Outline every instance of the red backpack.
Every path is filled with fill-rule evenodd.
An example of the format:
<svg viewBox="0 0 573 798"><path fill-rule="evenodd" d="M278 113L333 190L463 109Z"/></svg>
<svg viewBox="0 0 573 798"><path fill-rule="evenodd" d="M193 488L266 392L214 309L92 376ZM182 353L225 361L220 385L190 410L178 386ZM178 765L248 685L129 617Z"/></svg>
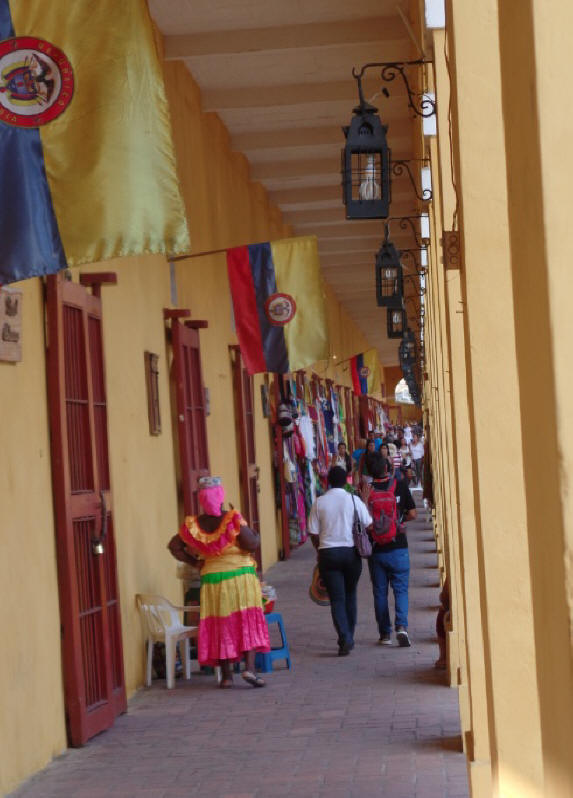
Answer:
<svg viewBox="0 0 573 798"><path fill-rule="evenodd" d="M399 531L399 522L397 510L397 505L395 493L396 481L392 480L387 490L372 490L368 500L368 508L373 519L373 526L371 532L371 536L375 543L382 545L392 542L395 538Z"/></svg>

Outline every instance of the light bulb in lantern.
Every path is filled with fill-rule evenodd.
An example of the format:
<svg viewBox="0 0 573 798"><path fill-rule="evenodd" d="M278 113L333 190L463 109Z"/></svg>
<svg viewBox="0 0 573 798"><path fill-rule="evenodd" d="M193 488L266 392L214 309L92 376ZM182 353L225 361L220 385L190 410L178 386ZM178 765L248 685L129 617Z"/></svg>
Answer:
<svg viewBox="0 0 573 798"><path fill-rule="evenodd" d="M375 180L376 172L375 159L373 155L368 155L367 162L364 172L364 178L360 184L359 193L359 200L373 200L381 198L381 193L380 184Z"/></svg>

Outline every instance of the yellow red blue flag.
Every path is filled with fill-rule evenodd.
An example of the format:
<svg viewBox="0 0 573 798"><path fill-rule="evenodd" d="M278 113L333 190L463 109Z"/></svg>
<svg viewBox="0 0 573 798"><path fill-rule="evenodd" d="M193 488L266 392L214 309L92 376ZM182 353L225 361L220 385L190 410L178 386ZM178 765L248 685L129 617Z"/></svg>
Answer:
<svg viewBox="0 0 573 798"><path fill-rule="evenodd" d="M358 395L369 395L380 392L381 388L381 373L377 349L371 349L359 354L350 359L350 368L354 392Z"/></svg>
<svg viewBox="0 0 573 798"><path fill-rule="evenodd" d="M0 0L0 284L55 272L64 267L121 256L147 253L184 254L190 250L189 237L177 178L169 115L162 74L145 0Z"/></svg>
<svg viewBox="0 0 573 798"><path fill-rule="evenodd" d="M228 273L233 302L236 329L240 347L247 369L252 374L262 372L288 373L329 357L326 315L316 236L305 236L227 249Z"/></svg>

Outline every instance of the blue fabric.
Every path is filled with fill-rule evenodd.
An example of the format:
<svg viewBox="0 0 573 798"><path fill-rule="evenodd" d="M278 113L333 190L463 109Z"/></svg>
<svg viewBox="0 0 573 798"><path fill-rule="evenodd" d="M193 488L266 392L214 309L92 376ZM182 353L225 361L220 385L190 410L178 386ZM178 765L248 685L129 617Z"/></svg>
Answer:
<svg viewBox="0 0 573 798"><path fill-rule="evenodd" d="M358 376L360 385L361 395L368 395L368 382L367 377L363 377L361 373L364 365L363 353L360 353L356 358Z"/></svg>
<svg viewBox="0 0 573 798"><path fill-rule="evenodd" d="M352 647L354 643L354 633L357 617L357 586L362 570L362 561L354 546L328 548L319 550L318 563L320 576L323 581L329 596L333 623L337 632L339 645L345 643Z"/></svg>
<svg viewBox="0 0 573 798"><path fill-rule="evenodd" d="M66 260L54 212L45 170L39 130L14 127L0 122L0 285L36 276L53 273L66 266ZM8 0L0 0L0 40L14 36Z"/></svg>
<svg viewBox="0 0 573 798"><path fill-rule="evenodd" d="M268 371L275 373L286 373L290 371L285 336L282 326L271 324L265 312L265 303L268 298L278 292L270 242L247 246L255 290L258 315L263 347L263 352Z"/></svg>
<svg viewBox="0 0 573 798"><path fill-rule="evenodd" d="M327 443L328 448L331 454L334 454L335 450L334 439L334 413L331 404L325 400L323 400L322 405Z"/></svg>
<svg viewBox="0 0 573 798"><path fill-rule="evenodd" d="M388 589L391 585L394 594L395 604L395 626L408 627L408 593L410 566L409 553L408 548L400 548L386 552L376 552L369 558L368 562L373 591L376 620L378 625L380 636L391 633L392 629L388 604Z"/></svg>
<svg viewBox="0 0 573 798"><path fill-rule="evenodd" d="M10 8L8 0L0 0L0 41L15 36L12 23Z"/></svg>

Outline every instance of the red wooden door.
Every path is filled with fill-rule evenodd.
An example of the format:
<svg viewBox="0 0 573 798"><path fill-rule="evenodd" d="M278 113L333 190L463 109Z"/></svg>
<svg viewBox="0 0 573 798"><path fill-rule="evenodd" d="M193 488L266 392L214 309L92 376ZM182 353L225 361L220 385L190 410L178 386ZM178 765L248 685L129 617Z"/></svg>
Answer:
<svg viewBox="0 0 573 798"><path fill-rule="evenodd" d="M63 655L66 718L70 745L82 745L91 737L112 725L116 716L126 709L119 597L117 584L114 533L108 451L107 410L102 329L101 299L79 284L66 281L60 276L50 276L47 281L48 346L47 354L52 460Z"/></svg>
<svg viewBox="0 0 573 798"><path fill-rule="evenodd" d="M260 490L259 481L259 468L256 462L254 407L254 380L245 367L238 347L232 347L231 352L233 372L236 430L238 443L240 484L241 492L241 511L251 528L260 533L260 522L258 496ZM255 555L259 569L261 566L261 553L259 548Z"/></svg>
<svg viewBox="0 0 573 798"><path fill-rule="evenodd" d="M175 317L172 321L173 374L175 384L177 421L183 505L185 515L195 515L199 514L198 491L198 479L210 473L207 439L205 395L202 375L198 329L181 324Z"/></svg>

